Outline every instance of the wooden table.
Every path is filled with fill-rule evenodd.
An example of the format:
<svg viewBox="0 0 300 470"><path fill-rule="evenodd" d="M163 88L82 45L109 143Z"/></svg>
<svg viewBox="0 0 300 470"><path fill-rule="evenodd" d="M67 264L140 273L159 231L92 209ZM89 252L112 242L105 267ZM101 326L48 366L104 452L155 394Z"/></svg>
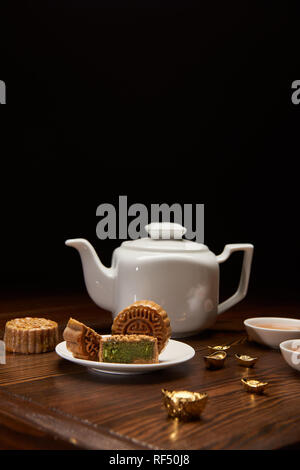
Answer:
<svg viewBox="0 0 300 470"><path fill-rule="evenodd" d="M7 354L7 365L0 365L0 449L7 449L130 449L263 449L300 448L300 375L286 364L278 351L268 349L247 341L243 327L243 319L257 315L285 315L298 318L300 310L295 304L274 306L247 300L219 317L214 329L184 340L196 349L196 356L187 363L168 369L149 374L136 376L93 375L84 368L59 358L55 352L38 355L21 355ZM96 307L85 294L49 296L45 295L3 301L0 308L0 320L1 338L6 320L19 316L45 316L59 322L60 335L70 315L75 317L101 332L109 332L110 315ZM172 389L186 389L194 391L206 391L209 395L208 403L200 421L181 423L167 417L161 403L161 391L162 387ZM227 344L238 341L237 345L231 347L225 369L210 371L205 369L203 357L207 351L207 345ZM261 396L245 393L239 380L245 376L266 379L270 385L265 394ZM238 366L233 357L235 352L246 352L261 358L253 370Z"/></svg>

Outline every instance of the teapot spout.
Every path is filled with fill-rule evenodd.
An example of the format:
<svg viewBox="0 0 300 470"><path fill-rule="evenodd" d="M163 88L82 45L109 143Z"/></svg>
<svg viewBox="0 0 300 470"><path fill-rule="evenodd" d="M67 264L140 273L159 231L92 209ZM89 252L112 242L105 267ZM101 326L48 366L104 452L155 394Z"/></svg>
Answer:
<svg viewBox="0 0 300 470"><path fill-rule="evenodd" d="M109 311L113 311L113 300L115 277L115 270L112 268L106 268L100 261L94 248L87 240L79 238L80 239L72 239L66 240L65 244L77 249L80 255L83 269L85 282L88 293L94 302L99 306Z"/></svg>

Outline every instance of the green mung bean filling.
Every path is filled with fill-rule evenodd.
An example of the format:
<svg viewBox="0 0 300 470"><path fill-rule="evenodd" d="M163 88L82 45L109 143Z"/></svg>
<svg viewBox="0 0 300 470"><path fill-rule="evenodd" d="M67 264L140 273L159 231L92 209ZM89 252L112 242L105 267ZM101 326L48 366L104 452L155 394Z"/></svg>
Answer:
<svg viewBox="0 0 300 470"><path fill-rule="evenodd" d="M146 360L152 359L153 356L154 342L141 341L137 343L129 342L122 342L118 343L114 342L103 342L103 361L105 362L126 363L130 363L137 359L141 359Z"/></svg>

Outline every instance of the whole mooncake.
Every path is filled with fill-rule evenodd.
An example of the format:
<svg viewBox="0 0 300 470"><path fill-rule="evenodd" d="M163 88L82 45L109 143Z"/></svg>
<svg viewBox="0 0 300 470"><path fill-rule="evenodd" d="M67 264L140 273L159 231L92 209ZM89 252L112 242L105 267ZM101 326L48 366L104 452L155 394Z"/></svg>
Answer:
<svg viewBox="0 0 300 470"><path fill-rule="evenodd" d="M67 349L70 351L75 358L98 361L99 350L100 344L101 336L92 329L80 322L72 318L70 318L66 327L63 333L63 337L66 342Z"/></svg>
<svg viewBox="0 0 300 470"><path fill-rule="evenodd" d="M8 321L5 326L5 330L4 339L7 351L10 352L28 354L41 353L53 351L58 341L58 325L54 321L42 318L36 318L27 317L23 318L18 318Z"/></svg>
<svg viewBox="0 0 300 470"><path fill-rule="evenodd" d="M128 335L133 334L137 335L141 334L156 337L158 344L158 352L161 353L168 341L171 335L170 321L165 310L161 306L150 300L142 300L134 303L120 312L115 319L112 326L112 335Z"/></svg>
<svg viewBox="0 0 300 470"><path fill-rule="evenodd" d="M101 339L100 345L99 360L101 362L136 364L147 364L158 363L158 356L157 339L152 336L140 335L112 335Z"/></svg>

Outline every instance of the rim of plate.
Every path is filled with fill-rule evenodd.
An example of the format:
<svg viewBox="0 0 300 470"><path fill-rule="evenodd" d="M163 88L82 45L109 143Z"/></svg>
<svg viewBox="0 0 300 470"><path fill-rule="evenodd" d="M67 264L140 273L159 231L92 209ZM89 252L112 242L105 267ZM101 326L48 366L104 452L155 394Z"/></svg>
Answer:
<svg viewBox="0 0 300 470"><path fill-rule="evenodd" d="M81 365L98 369L101 368L119 369L126 366L126 369L137 369L144 368L148 369L155 368L159 368L165 366L173 365L188 361L194 357L195 353L195 349L191 346L183 342L170 339L169 342L164 351L162 351L161 355L164 353L170 344L178 344L186 346L187 351L184 355L177 359L169 361L163 361L158 363L148 364L137 364L117 363L113 363L93 361L83 359L75 358L72 355L69 351L66 353L60 349L67 347L65 345L66 341L63 341L56 345L55 351L58 355L64 359ZM112 335L101 335L104 337L110 336Z"/></svg>

